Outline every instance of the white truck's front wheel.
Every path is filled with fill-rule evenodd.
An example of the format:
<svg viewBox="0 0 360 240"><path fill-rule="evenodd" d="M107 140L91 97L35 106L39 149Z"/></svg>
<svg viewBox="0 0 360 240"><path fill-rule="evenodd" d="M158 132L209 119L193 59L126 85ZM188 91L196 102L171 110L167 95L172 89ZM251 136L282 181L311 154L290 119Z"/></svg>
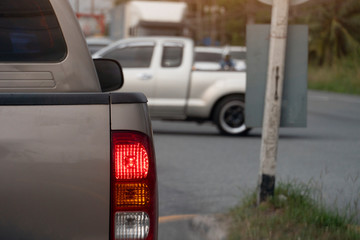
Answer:
<svg viewBox="0 0 360 240"><path fill-rule="evenodd" d="M222 134L231 135L243 135L247 134L250 129L246 127L245 122L245 107L244 98L240 96L230 96L225 98L218 103L215 108L214 115L214 122L217 126L219 130Z"/></svg>

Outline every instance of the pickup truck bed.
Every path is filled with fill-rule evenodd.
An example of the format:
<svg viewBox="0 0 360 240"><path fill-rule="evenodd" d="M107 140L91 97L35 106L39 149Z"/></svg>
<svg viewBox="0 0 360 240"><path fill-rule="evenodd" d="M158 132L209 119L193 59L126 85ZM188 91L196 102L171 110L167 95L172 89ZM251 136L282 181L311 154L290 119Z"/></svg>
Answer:
<svg viewBox="0 0 360 240"><path fill-rule="evenodd" d="M146 105L147 99L143 94L137 93L1 93L0 98L0 189L1 196L0 205L0 239L109 239L110 233L110 198L111 130L129 130L142 133L151 137L152 133ZM138 119L143 115L148 119Z"/></svg>

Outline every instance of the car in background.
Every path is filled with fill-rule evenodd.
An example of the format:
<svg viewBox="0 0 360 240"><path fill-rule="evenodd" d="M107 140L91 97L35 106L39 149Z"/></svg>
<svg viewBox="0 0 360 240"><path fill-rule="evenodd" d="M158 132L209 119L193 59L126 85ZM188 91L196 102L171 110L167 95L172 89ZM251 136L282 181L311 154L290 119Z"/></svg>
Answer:
<svg viewBox="0 0 360 240"><path fill-rule="evenodd" d="M147 95L151 119L204 122L214 122L222 134L231 135L246 135L250 129L246 127L244 114L246 82L246 72L221 69L220 64L223 48L198 48L194 51L194 43L192 39L181 37L160 37L135 37L123 39L116 42L92 55L93 59L100 58L115 59L121 64L126 80L123 87L120 91L135 92L142 92ZM201 63L208 69L212 68L216 71L210 70L193 70L195 57ZM197 58L193 54L197 52ZM216 50L216 52L209 51Z"/></svg>
<svg viewBox="0 0 360 240"><path fill-rule="evenodd" d="M194 49L195 53L193 69L196 70L203 70L207 71L212 70L216 71L217 70L221 70L221 64L220 64L223 57L223 49L220 47L195 47Z"/></svg>
<svg viewBox="0 0 360 240"><path fill-rule="evenodd" d="M221 70L221 62L226 55L230 55L232 60L234 63L234 71L246 71L246 47L238 46L213 47L203 46L196 46L195 49L195 57L194 61L193 70L214 71Z"/></svg>
<svg viewBox="0 0 360 240"><path fill-rule="evenodd" d="M89 37L85 39L87 40L86 41L90 52L92 54L96 52L102 48L106 47L107 46L113 42L110 38L106 37Z"/></svg>
<svg viewBox="0 0 360 240"><path fill-rule="evenodd" d="M239 71L243 71L246 70L246 47L242 46L228 46L224 47L224 54L229 54L234 62L235 66L235 70Z"/></svg>

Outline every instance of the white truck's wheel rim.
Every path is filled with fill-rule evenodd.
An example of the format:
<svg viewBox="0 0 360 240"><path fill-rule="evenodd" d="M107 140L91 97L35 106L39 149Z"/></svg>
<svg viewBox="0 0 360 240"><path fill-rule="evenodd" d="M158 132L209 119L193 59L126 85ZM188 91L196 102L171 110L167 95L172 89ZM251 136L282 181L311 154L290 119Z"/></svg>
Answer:
<svg viewBox="0 0 360 240"><path fill-rule="evenodd" d="M224 105L220 112L219 118L219 122L221 126L224 130L225 131L231 134L237 134L242 132L246 130L244 112L244 105L245 104L240 101L236 100L228 102Z"/></svg>

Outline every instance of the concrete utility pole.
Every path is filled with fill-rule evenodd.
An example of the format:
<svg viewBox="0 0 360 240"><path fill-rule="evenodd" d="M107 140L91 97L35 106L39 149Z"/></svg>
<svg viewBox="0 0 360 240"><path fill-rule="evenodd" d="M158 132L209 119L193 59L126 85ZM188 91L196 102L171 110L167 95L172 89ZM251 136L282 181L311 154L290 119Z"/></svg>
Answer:
<svg viewBox="0 0 360 240"><path fill-rule="evenodd" d="M276 161L278 145L278 133L280 124L281 104L283 87L285 59L288 23L289 1L291 0L273 0L272 15L270 35L269 64L267 74L267 82L265 100L265 105L263 123L262 139L260 159L260 169L258 191L258 204L274 194L275 183Z"/></svg>

